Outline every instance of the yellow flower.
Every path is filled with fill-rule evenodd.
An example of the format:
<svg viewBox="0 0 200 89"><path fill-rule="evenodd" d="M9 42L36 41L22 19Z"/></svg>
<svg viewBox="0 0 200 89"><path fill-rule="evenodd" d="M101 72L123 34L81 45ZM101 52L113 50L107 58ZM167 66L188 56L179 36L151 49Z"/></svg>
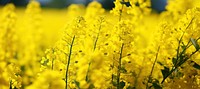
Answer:
<svg viewBox="0 0 200 89"><path fill-rule="evenodd" d="M34 83L29 86L25 88L28 89L39 89L37 88L44 89L54 89L58 88L59 89L64 89L65 87L65 83L63 79L62 81L62 77L59 72L55 71L52 71L48 70L40 74L40 76L33 82Z"/></svg>

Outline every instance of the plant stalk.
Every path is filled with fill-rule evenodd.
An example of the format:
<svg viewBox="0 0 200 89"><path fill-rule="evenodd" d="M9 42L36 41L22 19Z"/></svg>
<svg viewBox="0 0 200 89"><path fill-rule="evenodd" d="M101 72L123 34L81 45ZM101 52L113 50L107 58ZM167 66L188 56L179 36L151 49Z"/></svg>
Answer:
<svg viewBox="0 0 200 89"><path fill-rule="evenodd" d="M66 76L66 82L65 80L66 84L65 89L67 89L68 77L69 66L71 58L73 45L74 44L75 36L75 34L72 39L72 41L70 45L70 48L68 57L68 61L66 70L66 74L65 78Z"/></svg>

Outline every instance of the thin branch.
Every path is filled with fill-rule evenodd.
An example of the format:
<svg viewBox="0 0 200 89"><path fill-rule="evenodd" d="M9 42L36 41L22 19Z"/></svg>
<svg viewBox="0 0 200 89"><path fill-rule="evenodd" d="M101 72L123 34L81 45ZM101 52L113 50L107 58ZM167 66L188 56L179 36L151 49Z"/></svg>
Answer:
<svg viewBox="0 0 200 89"><path fill-rule="evenodd" d="M148 79L146 86L146 89L149 89L148 82L149 84L150 79L152 76L155 65L157 61L160 48L160 45L157 50L156 56L154 62L149 76Z"/></svg>
<svg viewBox="0 0 200 89"><path fill-rule="evenodd" d="M72 43L71 41L70 48L68 57L68 61L66 70L66 74L65 78L66 76L66 82L65 80L66 84L65 89L67 89L67 85L68 79L67 80L68 76L68 73L70 61L71 60L72 50L75 38L75 34L73 38L72 39Z"/></svg>
<svg viewBox="0 0 200 89"><path fill-rule="evenodd" d="M120 80L121 70L121 65L122 57L124 45L123 42L120 50L120 55L118 63L119 64L117 74L117 89L120 89L121 88L120 84Z"/></svg>

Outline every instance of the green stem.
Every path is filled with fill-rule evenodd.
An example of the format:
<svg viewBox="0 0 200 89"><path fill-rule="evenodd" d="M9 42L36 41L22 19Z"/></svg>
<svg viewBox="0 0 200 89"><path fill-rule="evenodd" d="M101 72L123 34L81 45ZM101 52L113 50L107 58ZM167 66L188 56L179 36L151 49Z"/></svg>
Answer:
<svg viewBox="0 0 200 89"><path fill-rule="evenodd" d="M122 58L123 54L122 56L123 52L124 44L122 42L121 50L120 51L120 55L118 63L119 64L117 74L117 89L120 89L121 88L120 83L120 78L121 72L120 74L121 70L121 64Z"/></svg>
<svg viewBox="0 0 200 89"><path fill-rule="evenodd" d="M99 33L98 33L96 38L95 41L93 50L95 51L96 47L99 37Z"/></svg>
<svg viewBox="0 0 200 89"><path fill-rule="evenodd" d="M119 21L121 21L122 15L122 11L124 7L123 3L122 6L122 8L118 11L120 11L119 14ZM124 2L124 0L121 1Z"/></svg>
<svg viewBox="0 0 200 89"><path fill-rule="evenodd" d="M139 72L135 78L134 83L134 89L137 89L138 83L138 79L139 79L142 72L142 69L144 68L140 67L139 70Z"/></svg>
<svg viewBox="0 0 200 89"><path fill-rule="evenodd" d="M199 49L197 50L193 52L192 51L192 55L191 53L187 58L186 56L186 59L179 63L178 66L178 67L182 65L184 63L190 58L191 58L191 56L195 54L195 53L199 51Z"/></svg>
<svg viewBox="0 0 200 89"><path fill-rule="evenodd" d="M117 89L120 89L121 88L120 84L120 80L121 72L120 74L121 70L121 66L122 54L124 46L124 43L122 43L121 50L120 51L120 55L118 63L120 65L118 65L117 78ZM119 16L119 23L121 21L122 17L122 13L124 6L122 3L122 8L120 9ZM124 2L124 0L121 1Z"/></svg>
<svg viewBox="0 0 200 89"><path fill-rule="evenodd" d="M178 57L182 55L183 55L183 54L186 50L187 49L191 46L193 45L191 44L192 45L188 44L192 41L188 41L188 42L186 46L183 50L179 55ZM175 67L180 65L177 64L174 65ZM200 38L200 37L196 39L197 42ZM180 63L179 62L179 64L180 64Z"/></svg>
<svg viewBox="0 0 200 89"><path fill-rule="evenodd" d="M101 23L102 25L102 19L100 22L100 27L99 25L98 31L99 31L95 40L94 46L93 50L95 51L96 47L99 37L101 28L102 28Z"/></svg>
<svg viewBox="0 0 200 89"><path fill-rule="evenodd" d="M184 35L186 31L185 31L184 31L180 39L179 40L177 51L177 58L176 56L177 59L175 61L175 65L176 65L179 59L179 56L180 44L182 41ZM189 23L185 29L186 30L187 30L192 23L193 19L194 21L194 16L191 21ZM188 44L190 42L189 40ZM184 52L183 50L182 52Z"/></svg>
<svg viewBox="0 0 200 89"><path fill-rule="evenodd" d="M54 59L52 59L52 68L51 68L53 71L54 63Z"/></svg>
<svg viewBox="0 0 200 89"><path fill-rule="evenodd" d="M183 37L185 33L186 32L184 32L179 40L178 44L177 53L177 57L176 58L178 59L176 59L174 64L176 65L179 59L179 55L180 45L182 41Z"/></svg>
<svg viewBox="0 0 200 89"><path fill-rule="evenodd" d="M152 76L154 68L158 58L158 54L160 49L160 45L157 50L156 56L151 70L148 80L146 85L146 89L149 89L148 82L149 84L150 79Z"/></svg>
<svg viewBox="0 0 200 89"><path fill-rule="evenodd" d="M53 70L54 65L54 61L55 57L53 57L52 61L52 65L51 69ZM55 51L53 47L52 51L54 51L52 53L56 52Z"/></svg>
<svg viewBox="0 0 200 89"><path fill-rule="evenodd" d="M179 63L178 65L173 67L172 69L168 74L162 81L161 84L163 84L166 79L177 69L189 59L197 52L200 50L195 50L197 51L192 52L192 55L191 53L188 57L187 56L185 60L184 58L184 61Z"/></svg>
<svg viewBox="0 0 200 89"><path fill-rule="evenodd" d="M160 45L157 50L156 57L153 64L150 74L150 76L152 76L155 65L157 61L160 48Z"/></svg>
<svg viewBox="0 0 200 89"><path fill-rule="evenodd" d="M166 79L174 72L172 71L174 71L179 67L174 67L176 68L172 68L172 69L168 74L166 77L165 76L161 82L162 85Z"/></svg>
<svg viewBox="0 0 200 89"><path fill-rule="evenodd" d="M86 76L86 82L87 82L91 81L89 79L89 75L88 77L89 74L91 62L89 62L87 71Z"/></svg>
<svg viewBox="0 0 200 89"><path fill-rule="evenodd" d="M66 74L65 78L66 76L66 82L65 80L66 84L65 89L67 89L68 77L68 73L70 61L71 60L72 50L75 38L75 34L72 39L72 41L70 45L70 48L69 53L67 66L66 70Z"/></svg>
<svg viewBox="0 0 200 89"><path fill-rule="evenodd" d="M101 25L103 21L101 19L100 24L100 25L98 29L99 32L98 33L95 40L94 45L93 51L95 51L99 37L101 28ZM90 70L91 60L88 65L88 68L86 76L86 81L89 82L89 76L88 75Z"/></svg>
<svg viewBox="0 0 200 89"><path fill-rule="evenodd" d="M10 84L9 89L12 89L12 80L10 80Z"/></svg>
<svg viewBox="0 0 200 89"><path fill-rule="evenodd" d="M174 66L167 76L162 80L161 84L164 83L164 82L166 79L168 77L179 67L184 63L190 58L193 56L191 55L193 55L200 50L195 50L197 51L192 52L192 54L191 54L187 57L186 58L186 59L179 63L174 65ZM185 50L191 46L190 44L189 46L190 40L187 44L185 49L183 49L183 50L180 54L181 56L184 52L185 51L187 51ZM200 37L196 40L197 42L200 38ZM178 57L179 57L179 56L178 55ZM177 59L178 59L178 58L177 57Z"/></svg>

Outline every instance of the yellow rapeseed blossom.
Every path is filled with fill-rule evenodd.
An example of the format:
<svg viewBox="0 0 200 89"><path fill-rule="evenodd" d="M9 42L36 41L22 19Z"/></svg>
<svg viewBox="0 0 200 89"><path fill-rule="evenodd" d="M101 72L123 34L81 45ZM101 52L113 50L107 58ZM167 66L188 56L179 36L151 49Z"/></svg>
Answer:
<svg viewBox="0 0 200 89"><path fill-rule="evenodd" d="M95 0L88 4L87 6L72 4L65 9L60 10L56 9L43 9L40 7L40 3L35 0L31 0L25 9L16 7L12 4L8 4L2 8L0 6L0 89L64 89L148 89L200 89L200 59L199 61L200 54L199 52L200 48L199 44L200 34L200 12L198 0L169 0L165 11L158 14L158 13L151 12L151 0L114 0L115 7L109 11L105 10L99 2Z"/></svg>

